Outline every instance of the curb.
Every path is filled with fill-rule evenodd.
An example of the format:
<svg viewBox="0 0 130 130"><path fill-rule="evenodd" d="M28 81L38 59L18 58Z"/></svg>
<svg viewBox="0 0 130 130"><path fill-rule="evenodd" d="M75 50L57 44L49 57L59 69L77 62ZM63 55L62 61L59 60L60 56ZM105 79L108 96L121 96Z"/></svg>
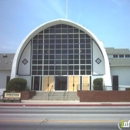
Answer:
<svg viewBox="0 0 130 130"><path fill-rule="evenodd" d="M0 104L0 106L23 106L23 107L27 106L30 107L28 106L33 107L31 106L37 107L41 106L42 107L51 106L49 107L53 106L51 107L56 106L54 107L62 106L60 107L65 106L67 107L68 105L69 107L73 106L71 107L76 106L87 106L85 107L89 106L87 107L92 106L130 106L130 104L106 104L108 103L104 104L18 104L14 103L16 104Z"/></svg>

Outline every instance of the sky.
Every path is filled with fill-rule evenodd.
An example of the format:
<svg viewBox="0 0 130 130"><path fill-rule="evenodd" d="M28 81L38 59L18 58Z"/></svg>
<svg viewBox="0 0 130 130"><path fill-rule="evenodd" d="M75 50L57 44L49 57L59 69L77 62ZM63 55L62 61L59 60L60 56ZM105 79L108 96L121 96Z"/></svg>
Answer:
<svg viewBox="0 0 130 130"><path fill-rule="evenodd" d="M105 49L106 47L123 48L130 48L130 0L68 0L68 20L70 20L77 23L82 25L89 29L90 31L96 35L99 40L103 41ZM0 0L0 53L15 53L18 47L22 41L33 29L46 22L57 19L62 18L62 19L66 19L66 0Z"/></svg>

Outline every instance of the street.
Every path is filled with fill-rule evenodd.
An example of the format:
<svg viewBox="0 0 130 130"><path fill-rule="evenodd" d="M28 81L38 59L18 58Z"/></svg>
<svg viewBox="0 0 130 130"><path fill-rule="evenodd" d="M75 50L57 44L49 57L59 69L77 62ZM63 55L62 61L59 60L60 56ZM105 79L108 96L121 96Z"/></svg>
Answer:
<svg viewBox="0 0 130 130"><path fill-rule="evenodd" d="M81 107L76 106L70 107L66 106L58 107L30 107L24 107L26 106L21 107L17 106L13 107L5 106L7 107L0 107L0 130L119 130L118 125L119 120L121 119L130 120L130 107L120 106L121 107L111 106L112 107L107 106L103 106L97 107L95 106L91 107L87 106Z"/></svg>

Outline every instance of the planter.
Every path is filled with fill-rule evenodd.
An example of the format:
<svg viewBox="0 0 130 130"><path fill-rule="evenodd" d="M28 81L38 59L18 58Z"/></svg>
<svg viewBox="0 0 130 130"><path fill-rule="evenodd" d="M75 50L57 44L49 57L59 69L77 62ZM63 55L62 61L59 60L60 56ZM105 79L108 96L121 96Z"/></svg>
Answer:
<svg viewBox="0 0 130 130"><path fill-rule="evenodd" d="M22 100L28 100L34 96L35 94L36 96L36 92L34 91L22 91L21 94L22 94L21 97Z"/></svg>
<svg viewBox="0 0 130 130"><path fill-rule="evenodd" d="M102 91L98 90L100 91L78 91L78 95L80 99L80 102L130 102L130 91Z"/></svg>

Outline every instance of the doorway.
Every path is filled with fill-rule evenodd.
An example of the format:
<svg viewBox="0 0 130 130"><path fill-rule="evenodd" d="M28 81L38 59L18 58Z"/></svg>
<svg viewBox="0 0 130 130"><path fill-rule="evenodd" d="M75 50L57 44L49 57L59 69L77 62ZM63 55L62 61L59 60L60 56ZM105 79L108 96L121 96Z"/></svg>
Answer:
<svg viewBox="0 0 130 130"><path fill-rule="evenodd" d="M113 76L113 81L112 86L113 84L113 90L118 90L118 75L114 75L116 76Z"/></svg>
<svg viewBox="0 0 130 130"><path fill-rule="evenodd" d="M56 76L55 79L55 90L62 90L60 91L64 90L62 91L67 90L67 76Z"/></svg>

